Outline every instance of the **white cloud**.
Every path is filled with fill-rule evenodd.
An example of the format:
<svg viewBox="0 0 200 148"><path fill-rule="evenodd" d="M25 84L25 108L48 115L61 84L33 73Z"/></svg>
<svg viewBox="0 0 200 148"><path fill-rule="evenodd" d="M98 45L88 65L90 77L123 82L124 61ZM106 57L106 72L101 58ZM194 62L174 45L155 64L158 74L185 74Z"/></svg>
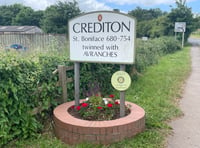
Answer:
<svg viewBox="0 0 200 148"><path fill-rule="evenodd" d="M110 3L114 3L120 5L134 4L138 5L149 6L153 6L162 4L166 5L170 4L174 4L176 0L104 0L104 2ZM192 2L193 1L197 1L195 0L187 0L186 3Z"/></svg>
<svg viewBox="0 0 200 148"><path fill-rule="evenodd" d="M24 0L23 5L28 6L36 10L45 10L46 8L47 7L53 4L55 4L49 0L39 0L41 1L35 0Z"/></svg>
<svg viewBox="0 0 200 148"><path fill-rule="evenodd" d="M175 0L76 0L78 3L79 7L82 11L87 12L97 10L112 10L111 6L108 5L129 5L148 6L154 6L162 4L167 5L169 5L174 4ZM36 10L45 10L48 6L56 4L59 0L4 0L0 0L0 5L19 3L24 4L22 5L28 6ZM60 0L61 1L72 2L74 1L72 0ZM193 1L198 1L196 0L187 0L187 4Z"/></svg>
<svg viewBox="0 0 200 148"><path fill-rule="evenodd" d="M176 2L173 0L105 0L105 2L107 1L109 3L113 3L121 5L130 4L145 5L145 6L149 5L153 5L166 4L170 4Z"/></svg>
<svg viewBox="0 0 200 148"><path fill-rule="evenodd" d="M85 12L97 10L112 10L112 8L108 6L103 2L98 2L98 0L77 0L79 8L83 11ZM17 0L20 2L24 5L27 6L29 6L36 10L45 10L46 8L47 7L51 5L55 4L59 1L57 0ZM59 0L61 1L72 2L74 1L72 0Z"/></svg>
<svg viewBox="0 0 200 148"><path fill-rule="evenodd" d="M106 3L99 2L96 0L78 0L78 3L81 10L86 12L90 11L99 10L112 10L112 8L106 5L104 4Z"/></svg>

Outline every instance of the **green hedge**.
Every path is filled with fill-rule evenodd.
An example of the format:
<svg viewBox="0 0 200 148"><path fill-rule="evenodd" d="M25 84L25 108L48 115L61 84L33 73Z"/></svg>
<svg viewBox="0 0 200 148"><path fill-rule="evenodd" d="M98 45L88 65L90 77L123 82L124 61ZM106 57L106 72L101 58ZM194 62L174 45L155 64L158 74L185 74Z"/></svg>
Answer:
<svg viewBox="0 0 200 148"><path fill-rule="evenodd" d="M137 40L136 58L136 65L135 65L138 72L140 72L144 71L147 67L158 62L159 57L160 57L167 54L172 53L176 51L181 49L181 46L179 42L173 39L175 38L171 37L162 37L156 39L145 41L141 40Z"/></svg>
<svg viewBox="0 0 200 148"><path fill-rule="evenodd" d="M51 73L56 69L58 65L73 65L64 56L41 54L36 56L23 54L0 52L0 128L0 146L1 146L18 137L23 138L27 138L35 135L42 130L42 120L45 116L45 113L49 113L52 112L52 108L59 104L55 100L61 97L61 88L57 86L58 76ZM150 65L157 63L160 56L174 52L181 49L180 45L172 38L165 37L147 41L137 40L136 59L136 64L127 66L127 70L130 74L134 70L138 72L142 72ZM107 64L95 64L81 63L81 82L80 86L81 90L81 97L85 97L86 93L89 88L88 84L92 82L97 82L102 92L105 94L111 93L113 90L110 83L110 79L112 74L119 69L119 65ZM74 89L73 83L68 84L69 100L73 100ZM44 110L41 114L32 115L31 112L34 108L40 106L42 106ZM73 76L73 71L68 73L68 75ZM50 104L53 107L49 107Z"/></svg>

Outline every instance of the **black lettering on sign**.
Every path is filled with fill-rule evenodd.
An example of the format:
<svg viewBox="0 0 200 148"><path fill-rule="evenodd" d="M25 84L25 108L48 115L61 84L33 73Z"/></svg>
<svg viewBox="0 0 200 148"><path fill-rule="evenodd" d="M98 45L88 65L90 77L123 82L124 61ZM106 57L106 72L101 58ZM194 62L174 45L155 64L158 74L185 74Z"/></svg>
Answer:
<svg viewBox="0 0 200 148"><path fill-rule="evenodd" d="M126 22L121 22L116 21L112 22L96 22L80 23L75 23L73 26L73 32L78 33L93 33L108 32L106 33L112 32L114 33L127 31L130 32L131 27L131 23L130 21L125 23Z"/></svg>

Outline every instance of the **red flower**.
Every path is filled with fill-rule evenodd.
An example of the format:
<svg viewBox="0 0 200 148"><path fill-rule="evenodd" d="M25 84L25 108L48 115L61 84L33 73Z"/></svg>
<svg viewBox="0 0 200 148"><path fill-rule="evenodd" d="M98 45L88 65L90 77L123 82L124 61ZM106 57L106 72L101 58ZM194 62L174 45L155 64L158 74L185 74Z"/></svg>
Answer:
<svg viewBox="0 0 200 148"><path fill-rule="evenodd" d="M114 95L112 94L109 95L110 98L114 98Z"/></svg>
<svg viewBox="0 0 200 148"><path fill-rule="evenodd" d="M119 101L115 101L115 104L118 105L119 105Z"/></svg>
<svg viewBox="0 0 200 148"><path fill-rule="evenodd" d="M106 105L109 107L112 107L114 105L110 103Z"/></svg>
<svg viewBox="0 0 200 148"><path fill-rule="evenodd" d="M101 95L99 94L94 95L97 97L101 97Z"/></svg>
<svg viewBox="0 0 200 148"><path fill-rule="evenodd" d="M81 108L81 106L77 106L76 109L77 110L79 111Z"/></svg>
<svg viewBox="0 0 200 148"><path fill-rule="evenodd" d="M99 107L96 108L100 110L103 108L99 106Z"/></svg>
<svg viewBox="0 0 200 148"><path fill-rule="evenodd" d="M89 105L86 103L82 103L81 106L83 107L87 107Z"/></svg>

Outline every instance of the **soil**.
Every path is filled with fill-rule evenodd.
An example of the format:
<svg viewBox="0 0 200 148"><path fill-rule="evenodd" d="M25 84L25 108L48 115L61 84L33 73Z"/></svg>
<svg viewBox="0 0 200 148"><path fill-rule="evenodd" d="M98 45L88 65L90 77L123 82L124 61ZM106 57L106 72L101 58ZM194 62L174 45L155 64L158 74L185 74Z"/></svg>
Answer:
<svg viewBox="0 0 200 148"><path fill-rule="evenodd" d="M79 114L79 112L74 109L70 108L68 110L69 114L70 114L75 117L79 119L93 121L105 121L106 120L105 117L99 118L98 119L94 117L90 117L84 118ZM106 119L109 120L113 120L121 118L120 117L120 110L118 109L114 109L114 117L113 115L112 119ZM130 113L130 111L127 107L125 111L125 116L129 115ZM104 114L106 113L101 113Z"/></svg>

